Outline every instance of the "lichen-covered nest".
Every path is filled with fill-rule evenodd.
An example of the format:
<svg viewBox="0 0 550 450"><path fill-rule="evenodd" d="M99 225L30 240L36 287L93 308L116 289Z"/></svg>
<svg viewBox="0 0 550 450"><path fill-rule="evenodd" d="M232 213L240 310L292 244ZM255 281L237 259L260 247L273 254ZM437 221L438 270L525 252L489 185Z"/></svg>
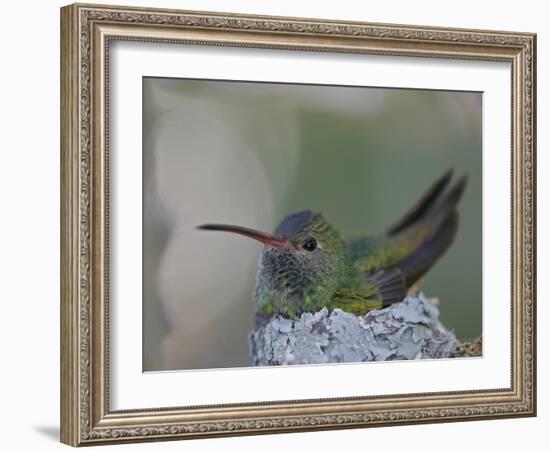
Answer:
<svg viewBox="0 0 550 450"><path fill-rule="evenodd" d="M316 313L303 313L299 319L293 320L275 316L248 335L252 365L280 365L419 359L446 358L452 356L459 343L453 333L446 329L440 322L438 309L429 302L423 294L407 297L402 301L382 310L374 310L363 316L359 316L336 309L330 312L325 308Z"/></svg>

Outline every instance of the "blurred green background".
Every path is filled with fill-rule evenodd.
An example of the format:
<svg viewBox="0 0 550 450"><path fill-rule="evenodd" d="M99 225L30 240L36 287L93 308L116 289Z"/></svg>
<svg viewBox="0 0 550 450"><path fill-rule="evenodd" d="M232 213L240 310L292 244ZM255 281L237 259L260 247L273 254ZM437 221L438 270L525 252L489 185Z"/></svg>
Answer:
<svg viewBox="0 0 550 450"><path fill-rule="evenodd" d="M271 231L287 214L304 209L318 210L347 237L379 233L404 214L437 177L453 166L457 174L467 173L470 179L460 207L461 218L457 239L444 257L430 271L422 288L426 296L439 298L441 321L462 340L480 336L482 324L482 203L482 97L481 93L378 88L143 78L143 178L144 182L143 273L143 371L248 366L247 335L253 325L254 305L251 298L261 244L234 235L199 232L194 227L203 222L231 223Z"/></svg>

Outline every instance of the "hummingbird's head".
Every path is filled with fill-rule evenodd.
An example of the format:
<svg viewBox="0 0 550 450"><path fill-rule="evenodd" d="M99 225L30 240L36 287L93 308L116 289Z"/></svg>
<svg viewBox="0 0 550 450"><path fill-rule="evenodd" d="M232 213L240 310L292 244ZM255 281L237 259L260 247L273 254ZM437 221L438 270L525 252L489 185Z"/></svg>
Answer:
<svg viewBox="0 0 550 450"><path fill-rule="evenodd" d="M261 255L257 277L256 292L260 308L276 313L287 313L293 316L292 311L315 310L318 303L329 299L337 286L338 278L343 265L343 242L338 232L320 214L306 210L288 215L278 226L273 234L266 233L238 226L210 224L198 226L199 229L231 232L255 239L265 245ZM306 308L303 302L311 303L311 308Z"/></svg>

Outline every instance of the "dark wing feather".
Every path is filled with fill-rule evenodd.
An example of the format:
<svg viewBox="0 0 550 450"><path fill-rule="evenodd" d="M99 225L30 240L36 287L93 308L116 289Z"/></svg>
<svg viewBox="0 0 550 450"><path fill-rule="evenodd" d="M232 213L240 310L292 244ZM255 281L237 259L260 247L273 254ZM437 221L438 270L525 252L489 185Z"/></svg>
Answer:
<svg viewBox="0 0 550 450"><path fill-rule="evenodd" d="M403 300L407 292L406 278L401 269L397 267L386 269L367 274L367 281L378 288L378 295L380 296L382 303L382 307L386 307L396 302Z"/></svg>
<svg viewBox="0 0 550 450"><path fill-rule="evenodd" d="M406 295L406 287L404 274L397 268L386 269L366 274L359 285L352 287L341 287L336 291L331 300L331 306L358 315L365 315L369 310L384 308L395 302L401 301Z"/></svg>

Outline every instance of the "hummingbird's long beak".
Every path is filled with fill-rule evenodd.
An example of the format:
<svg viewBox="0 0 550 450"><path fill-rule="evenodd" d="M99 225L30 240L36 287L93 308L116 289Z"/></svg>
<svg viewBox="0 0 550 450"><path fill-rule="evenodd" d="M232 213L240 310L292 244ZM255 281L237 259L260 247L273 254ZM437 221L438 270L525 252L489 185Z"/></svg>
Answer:
<svg viewBox="0 0 550 450"><path fill-rule="evenodd" d="M197 228L202 230L221 231L234 233L254 239L262 243L267 246L278 248L284 248L288 246L288 241L285 239L279 238L273 235L255 230L239 226L220 224L204 224L197 227Z"/></svg>

